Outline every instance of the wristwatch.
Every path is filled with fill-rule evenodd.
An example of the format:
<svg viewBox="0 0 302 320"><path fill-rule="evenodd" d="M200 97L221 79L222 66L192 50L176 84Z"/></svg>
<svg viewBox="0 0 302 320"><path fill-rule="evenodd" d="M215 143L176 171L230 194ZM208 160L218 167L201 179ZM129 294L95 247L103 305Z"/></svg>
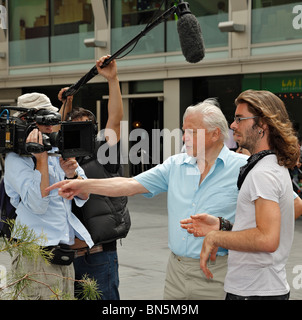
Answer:
<svg viewBox="0 0 302 320"><path fill-rule="evenodd" d="M78 175L77 171L75 171L74 176L71 178L69 178L65 176L65 180L70 180L79 178L78 177Z"/></svg>
<svg viewBox="0 0 302 320"><path fill-rule="evenodd" d="M230 221L227 220L222 217L218 217L219 219L220 225L219 230L226 231L231 231L233 226Z"/></svg>

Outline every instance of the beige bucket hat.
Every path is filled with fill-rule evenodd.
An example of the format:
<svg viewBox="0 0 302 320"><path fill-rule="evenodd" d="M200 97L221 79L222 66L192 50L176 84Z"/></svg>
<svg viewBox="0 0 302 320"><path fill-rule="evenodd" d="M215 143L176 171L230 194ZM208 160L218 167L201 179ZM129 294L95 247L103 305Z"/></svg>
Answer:
<svg viewBox="0 0 302 320"><path fill-rule="evenodd" d="M22 95L18 97L17 106L29 109L37 109L35 110L46 109L54 112L58 112L58 108L54 107L51 103L50 99L44 94L33 92L34 93L29 93Z"/></svg>

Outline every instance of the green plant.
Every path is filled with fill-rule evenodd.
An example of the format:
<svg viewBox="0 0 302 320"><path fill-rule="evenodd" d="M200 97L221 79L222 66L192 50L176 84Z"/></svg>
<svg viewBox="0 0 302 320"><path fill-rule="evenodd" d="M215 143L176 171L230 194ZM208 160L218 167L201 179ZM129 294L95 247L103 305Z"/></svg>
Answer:
<svg viewBox="0 0 302 320"><path fill-rule="evenodd" d="M14 219L6 222L8 223L11 231L11 238L3 238L3 242L0 242L0 252L7 252L12 256L17 253L30 260L36 260L41 256L45 264L49 264L52 257L51 251L45 249L41 244L46 243L46 236L42 235L38 236L30 229L26 225L22 225L14 222ZM0 288L0 300L3 299L15 300L21 297L26 298L23 294L25 288L35 282L42 284L50 290L50 299L63 300L69 300L74 298L55 287L51 287L47 283L39 281L38 276L42 274L41 272L29 272L20 274L13 274L11 271L7 278L6 285ZM77 280L70 278L60 276L54 273L42 273L45 275L59 278L59 280L78 281L82 288L81 299L94 300L99 299L101 295L97 288L96 281L85 276L82 280Z"/></svg>

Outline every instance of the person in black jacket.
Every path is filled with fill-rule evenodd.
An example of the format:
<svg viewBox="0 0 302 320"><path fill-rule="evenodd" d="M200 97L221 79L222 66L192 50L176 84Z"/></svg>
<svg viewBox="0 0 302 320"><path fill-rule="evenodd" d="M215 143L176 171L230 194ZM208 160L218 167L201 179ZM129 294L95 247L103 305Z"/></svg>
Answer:
<svg viewBox="0 0 302 320"><path fill-rule="evenodd" d="M75 272L75 278L79 280L86 274L91 278L95 279L101 294L101 300L120 300L118 288L119 284L117 245L116 240L126 237L131 225L130 217L127 205L127 197L121 197L115 198L96 195L91 194L89 199L83 207L73 207L74 212L83 223L89 232L95 244L90 250L85 242L78 239L73 247L76 251L76 258L74 262ZM107 67L102 69L99 67L108 56L99 59L96 65L100 74L107 79L109 87L108 118L105 130L95 142L95 151L92 157L77 158L87 177L92 178L108 178L122 175L122 168L119 162L120 134L120 122L123 116L123 107L117 71L116 63L114 59ZM66 110L70 111L66 119L73 121L86 121L90 120L95 122L95 117L90 111L83 108L76 108L72 109L72 97L67 97L66 106ZM115 154L113 161L106 163L109 158L103 159L101 150L105 150L111 154ZM76 281L75 286L75 296L81 299L81 287ZM68 88L65 88L60 91L58 98L62 101L62 92Z"/></svg>

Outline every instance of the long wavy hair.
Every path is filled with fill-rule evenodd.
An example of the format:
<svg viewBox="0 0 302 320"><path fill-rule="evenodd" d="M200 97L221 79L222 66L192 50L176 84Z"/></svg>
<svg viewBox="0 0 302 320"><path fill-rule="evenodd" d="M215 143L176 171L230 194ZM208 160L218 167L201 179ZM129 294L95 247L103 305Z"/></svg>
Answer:
<svg viewBox="0 0 302 320"><path fill-rule="evenodd" d="M269 129L269 133L268 142L271 150L275 151L279 165L284 166L287 168L292 168L296 165L300 153L297 135L290 120L285 106L282 100L272 93L267 91L246 90L237 97L235 101L236 106L241 103L247 103L249 112L250 112L259 118L255 118L255 124L261 127L261 124L266 123Z"/></svg>

